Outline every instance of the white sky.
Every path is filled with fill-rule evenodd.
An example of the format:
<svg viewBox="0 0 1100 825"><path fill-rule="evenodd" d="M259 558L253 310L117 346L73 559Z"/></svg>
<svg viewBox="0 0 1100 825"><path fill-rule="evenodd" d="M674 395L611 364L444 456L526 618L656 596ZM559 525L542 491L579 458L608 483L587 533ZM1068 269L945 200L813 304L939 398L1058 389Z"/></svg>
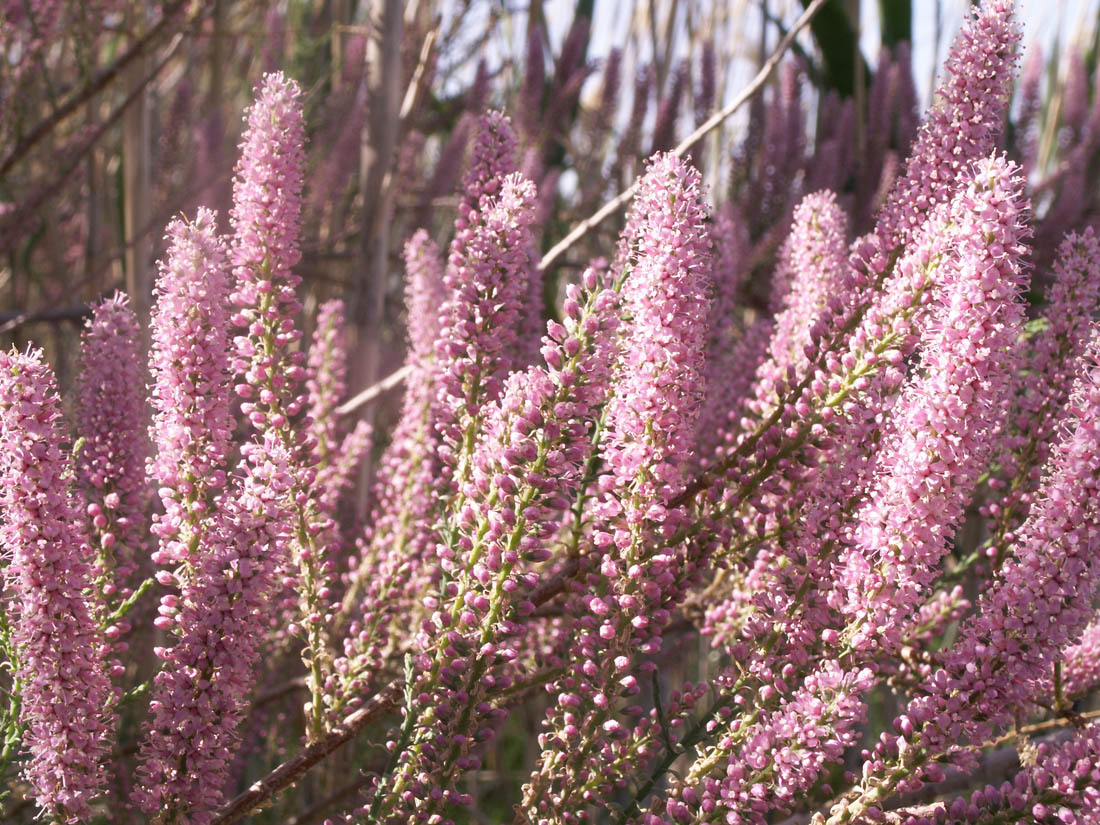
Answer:
<svg viewBox="0 0 1100 825"><path fill-rule="evenodd" d="M1100 0L1020 0L1017 7L1024 27L1025 48L1037 41L1041 43L1045 54L1049 56L1056 41L1064 48L1067 44L1088 39L1095 27L1100 10ZM913 48L916 78L923 103L927 103L931 91L934 68L941 66L948 47L969 6L969 0L913 0ZM595 59L605 56L614 46L621 45L635 9L635 3L628 0L595 0L596 12L589 55ZM861 0L862 45L865 56L873 63L878 51L878 0ZM544 9L555 45L559 44L571 19L575 0L545 0ZM745 8L746 25L751 33L759 31L759 0L712 0ZM769 0L769 9L790 24L800 8L797 0ZM744 67L732 67L727 93L731 95L751 77L755 67L746 59ZM941 30L937 47L936 24L938 6ZM657 0L657 9L667 8L668 0ZM502 35L506 37L522 36L522 32Z"/></svg>

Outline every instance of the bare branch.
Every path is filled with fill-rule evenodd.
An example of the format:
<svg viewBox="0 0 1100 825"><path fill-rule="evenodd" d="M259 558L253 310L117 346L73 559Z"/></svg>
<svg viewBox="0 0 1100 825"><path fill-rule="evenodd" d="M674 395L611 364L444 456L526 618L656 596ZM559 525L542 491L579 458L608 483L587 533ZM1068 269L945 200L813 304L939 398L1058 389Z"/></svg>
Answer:
<svg viewBox="0 0 1100 825"><path fill-rule="evenodd" d="M46 322L81 321L90 314L90 309L85 305L68 307L0 314L0 334L5 334L25 324L35 322Z"/></svg>
<svg viewBox="0 0 1100 825"><path fill-rule="evenodd" d="M338 415L345 415L372 401L381 394L401 384L411 371L411 366L405 365L373 385L367 388L335 409Z"/></svg>
<svg viewBox="0 0 1100 825"><path fill-rule="evenodd" d="M71 96L18 142L0 164L0 177L6 175L18 161L67 117L75 112L86 102L120 76L125 69L151 47L169 27L178 13L188 5L184 0L178 0L165 6L161 19L143 36L109 66L103 70L85 86Z"/></svg>
<svg viewBox="0 0 1100 825"><path fill-rule="evenodd" d="M211 821L211 825L231 825L241 820L253 810L278 793L294 784L312 768L352 739L369 724L396 708L402 689L402 680L395 680L368 701L363 707L349 715L342 724L319 741L307 747L272 771L226 805Z"/></svg>

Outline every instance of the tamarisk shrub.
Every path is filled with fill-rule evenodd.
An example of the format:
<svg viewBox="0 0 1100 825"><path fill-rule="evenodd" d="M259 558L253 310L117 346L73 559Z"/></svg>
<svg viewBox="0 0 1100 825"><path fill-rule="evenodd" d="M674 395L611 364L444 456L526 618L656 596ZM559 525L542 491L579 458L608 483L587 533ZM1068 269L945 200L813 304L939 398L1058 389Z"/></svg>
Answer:
<svg viewBox="0 0 1100 825"><path fill-rule="evenodd" d="M516 127L502 111L464 117L453 138L473 137L449 238L412 226L403 253L407 337L403 397L390 433L381 432L366 502L348 500L373 434L350 413L344 303L301 281L306 119L300 87L281 72L265 75L248 110L228 215L201 208L168 223L147 336L124 294L94 304L82 340L72 429L42 349L0 353L0 655L0 800L4 822L174 825L511 822L517 825L1100 823L1100 617L1100 242L1076 211L1031 186L1036 159L1007 151L1001 132L1012 93L1018 31L1009 0L979 6L956 38L931 110L916 126L906 49L885 60L870 92L879 107L857 158L850 102L820 101L833 116L808 157L802 69L792 63L734 155L749 165L721 198L682 153L618 157L606 174L642 173L617 240L575 266L542 267L540 238L553 238L552 122L574 104L588 72L576 27L547 97L545 66L530 66ZM1075 59L1066 139L1091 146L1089 84ZM676 68L650 146L670 146L690 73ZM602 79L609 107L622 81L617 52ZM714 54L706 53L700 101L714 100ZM442 157L431 184L459 177ZM646 119L646 96L634 102L635 133ZM541 62L543 41L534 31L528 51ZM1037 107L1030 73L1022 110Z"/></svg>

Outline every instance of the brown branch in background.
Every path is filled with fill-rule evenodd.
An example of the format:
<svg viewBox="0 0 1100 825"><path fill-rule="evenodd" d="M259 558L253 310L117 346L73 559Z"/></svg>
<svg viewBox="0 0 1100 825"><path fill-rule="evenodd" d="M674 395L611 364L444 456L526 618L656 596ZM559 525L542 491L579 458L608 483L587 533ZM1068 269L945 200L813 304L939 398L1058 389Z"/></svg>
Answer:
<svg viewBox="0 0 1100 825"><path fill-rule="evenodd" d="M73 156L52 181L35 192L14 211L5 216L0 226L0 250L5 242L4 233L34 212L60 189L68 178L84 161L84 156L99 140L124 114L129 107L168 64L177 53L184 40L183 33L178 33L175 37L163 58L155 65L137 88L132 89L120 105L113 110L84 140L82 146L73 152Z"/></svg>
<svg viewBox="0 0 1100 825"><path fill-rule="evenodd" d="M305 677L297 677L276 687L263 692L257 695L253 703L253 707L259 707L294 693L307 687L307 685Z"/></svg>
<svg viewBox="0 0 1100 825"><path fill-rule="evenodd" d="M251 811L301 779L310 769L350 741L365 727L396 708L402 691L402 680L395 680L373 697L362 707L348 716L343 723L317 742L308 746L240 794L221 809L209 825L232 825L245 817Z"/></svg>
<svg viewBox="0 0 1100 825"><path fill-rule="evenodd" d="M123 227L127 248L124 265L126 289L138 318L146 329L150 310L151 288L150 270L153 246L147 234L137 238L141 223L151 211L151 135L149 98L146 79L147 59L142 55L132 61L123 72L128 89L134 91L122 118L123 196ZM132 10L131 25L136 29L144 12L141 4Z"/></svg>
<svg viewBox="0 0 1100 825"><path fill-rule="evenodd" d="M184 0L177 0L166 5L159 21L142 37L133 43L130 48L83 87L55 109L48 116L17 142L15 146L0 164L0 177L4 176L38 143L64 120L120 76L127 67L143 55L169 28L177 14L188 5ZM195 19L203 16L201 11Z"/></svg>
<svg viewBox="0 0 1100 825"><path fill-rule="evenodd" d="M728 104L713 114L674 148L673 154L682 158L703 138L737 111L757 92L761 89L797 36L802 31L825 4L826 0L813 0L779 42L773 52L750 83ZM632 184L589 217L579 223L563 238L543 255L538 265L539 270L545 271L572 246L610 216L619 210L632 199L640 184L640 178L636 178ZM385 384L387 389L403 380L405 374L400 370L360 393L340 408L340 412L345 414L372 400L384 391L375 387Z"/></svg>
<svg viewBox="0 0 1100 825"><path fill-rule="evenodd" d="M84 305L60 308L0 314L0 334L6 334L27 323L40 322L47 322L51 323L69 321L78 322L90 315L90 308Z"/></svg>

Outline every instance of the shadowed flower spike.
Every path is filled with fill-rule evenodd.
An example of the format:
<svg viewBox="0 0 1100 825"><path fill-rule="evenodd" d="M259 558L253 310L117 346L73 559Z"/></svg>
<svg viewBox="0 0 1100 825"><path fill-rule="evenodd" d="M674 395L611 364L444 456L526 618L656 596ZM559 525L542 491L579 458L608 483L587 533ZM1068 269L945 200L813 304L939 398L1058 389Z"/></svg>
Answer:
<svg viewBox="0 0 1100 825"><path fill-rule="evenodd" d="M334 515L342 493L350 486L353 473L370 446L371 428L367 421L357 421L351 431L345 434L345 426L338 418L337 407L347 393L347 360L344 304L339 298L325 302L318 310L315 333L309 351L307 366L308 416L312 437L315 441L313 460L317 470L314 486L314 494L322 510L329 515ZM330 531L327 543L338 544L338 537Z"/></svg>
<svg viewBox="0 0 1100 825"><path fill-rule="evenodd" d="M435 343L439 336L441 322L440 311L446 296L440 250L424 229L415 232L406 244L404 252L407 272L406 297L406 323L411 361L422 371L427 369L433 359Z"/></svg>
<svg viewBox="0 0 1100 825"><path fill-rule="evenodd" d="M1030 176L1037 161L1037 153L1040 140L1038 133L1040 125L1037 121L1042 105L1041 90L1044 68L1043 50L1037 41L1029 45L1029 53L1023 67L1018 93L1019 101L1016 125L1021 155L1021 165L1025 177Z"/></svg>
<svg viewBox="0 0 1100 825"><path fill-rule="evenodd" d="M138 553L143 550L145 465L148 444L145 433L144 380L140 352L142 336L137 319L125 294L119 293L95 305L81 339L81 371L77 384L77 431L85 440L77 458L77 473L87 495L87 511L98 556L99 574L105 599L113 603L117 586L125 593L125 581L135 567Z"/></svg>
<svg viewBox="0 0 1100 825"><path fill-rule="evenodd" d="M1092 689L1100 685L1100 618L1094 618L1082 633L1079 639L1065 649L1062 655L1064 688L1066 698L1071 700L1085 695Z"/></svg>
<svg viewBox="0 0 1100 825"><path fill-rule="evenodd" d="M1089 82L1087 65L1078 47L1073 47L1069 53L1064 87L1062 93L1062 107L1061 120L1076 136L1085 124L1089 113Z"/></svg>
<svg viewBox="0 0 1100 825"><path fill-rule="evenodd" d="M716 215L713 233L715 248L713 296L707 326L707 343L704 366L706 396L699 415L696 459L703 466L712 459L725 434L725 424L741 406L752 384L757 366L766 355L773 330L771 318L762 315L750 316L743 306L742 286L749 269L749 241L745 223L728 202Z"/></svg>
<svg viewBox="0 0 1100 825"><path fill-rule="evenodd" d="M1053 267L1053 278L1047 296L1049 303L1043 314L1046 324L1029 342L1025 367L1017 381L1015 408L1001 441L1001 449L998 457L999 473L989 480L990 489L997 493L982 508L988 519L992 545L990 550L999 564L1009 551L1016 531L1026 517L1053 442L1066 415L1065 402L1073 383L1075 369L1088 341L1091 321L1100 305L1100 243L1091 227L1080 234L1071 232L1063 240Z"/></svg>
<svg viewBox="0 0 1100 825"><path fill-rule="evenodd" d="M95 621L101 610L93 586L94 554L82 534L80 517L71 487L73 473L55 380L38 349L26 353L0 352L0 540L8 564L3 576L12 596L12 643L19 656L13 664L21 693L20 721L25 727L23 743L27 753L23 774L30 787L29 794L44 814L62 823L86 822L91 815L89 806L106 788L105 760L112 747L111 732L114 726L113 693L105 662L105 639Z"/></svg>
<svg viewBox="0 0 1100 825"><path fill-rule="evenodd" d="M424 229L415 232L405 245L406 279L405 299L408 346L405 363L410 369L406 382L401 414L380 464L372 493L374 504L366 533L359 541L359 554L343 602L343 610L353 617L343 640L342 653L333 664L340 688L326 693L330 713L335 719L344 708L358 706L370 680L378 676L383 650L389 643L407 645L410 628L391 625L395 617L406 615L429 588L433 570L436 531L434 526L440 503L431 491L436 482L438 434L433 424L436 374L434 352L441 330L445 291L441 253Z"/></svg>
<svg viewBox="0 0 1100 825"><path fill-rule="evenodd" d="M336 299L325 302L319 307L316 318L314 335L308 353L306 386L308 393L307 414L311 421L313 437L318 441L315 449L317 462L325 463L329 462L338 449L339 435L336 408L343 399L347 391L347 354L344 340L345 314L343 301Z"/></svg>

